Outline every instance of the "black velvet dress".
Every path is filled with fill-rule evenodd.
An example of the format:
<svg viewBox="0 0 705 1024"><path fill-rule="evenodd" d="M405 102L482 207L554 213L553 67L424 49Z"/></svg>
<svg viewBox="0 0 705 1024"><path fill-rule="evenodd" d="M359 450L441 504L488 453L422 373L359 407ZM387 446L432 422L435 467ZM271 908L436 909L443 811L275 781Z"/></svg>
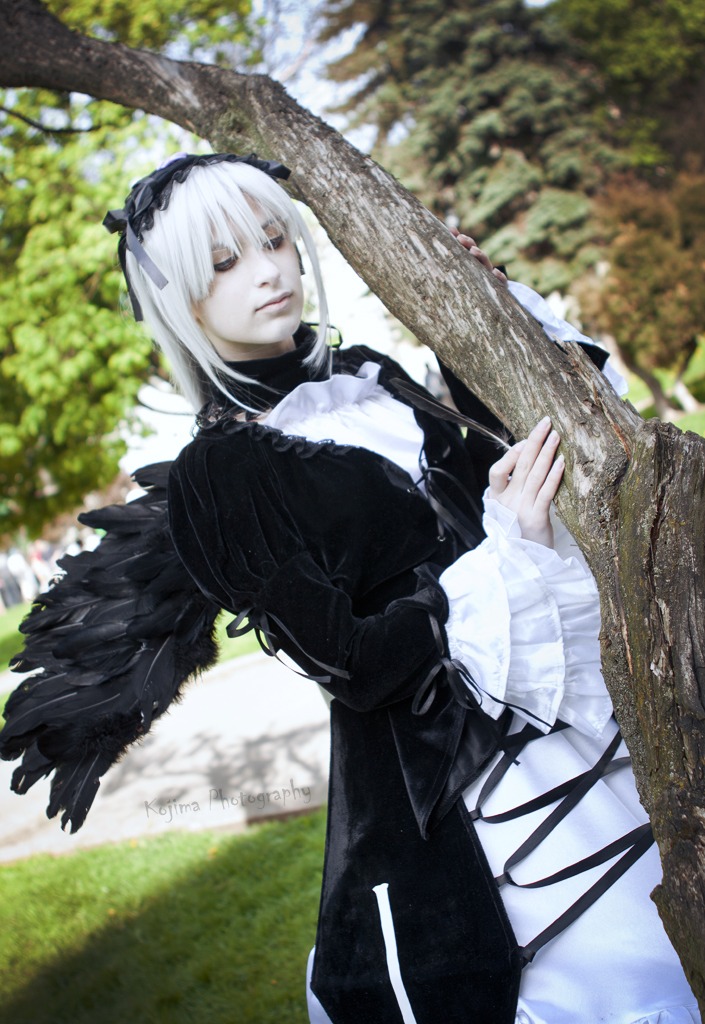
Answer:
<svg viewBox="0 0 705 1024"><path fill-rule="evenodd" d="M204 428L174 463L169 482L170 531L179 557L208 600L248 619L336 697L331 706L332 750L326 855L312 988L335 1024L402 1020L387 969L374 887L387 882L401 969L418 1024L472 1020L480 1024L510 1024L514 1019L521 964L514 937L460 794L496 751L503 729L469 704L448 660L443 627L447 614L446 597L436 580L442 569L482 536L479 514L488 465L498 457L497 447L474 436L471 456L457 427L422 412L415 415L424 435L428 501L396 465L368 450L288 437L255 421L247 423L215 405L204 414ZM275 359L250 362L237 368L284 392L309 378L301 359L304 348ZM354 373L365 360L381 363L380 383L395 394L394 380L405 376L397 365L364 347L336 352L334 373Z"/></svg>

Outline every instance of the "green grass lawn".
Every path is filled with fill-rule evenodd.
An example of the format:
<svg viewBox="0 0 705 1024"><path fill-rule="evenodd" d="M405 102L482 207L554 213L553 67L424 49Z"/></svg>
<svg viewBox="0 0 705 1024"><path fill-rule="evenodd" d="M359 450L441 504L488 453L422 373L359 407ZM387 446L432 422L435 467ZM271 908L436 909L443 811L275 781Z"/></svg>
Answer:
<svg viewBox="0 0 705 1024"><path fill-rule="evenodd" d="M18 627L30 608L30 604L23 604L12 607L0 615L0 671L5 669L10 659L21 650L23 643L23 638L19 632Z"/></svg>
<svg viewBox="0 0 705 1024"><path fill-rule="evenodd" d="M41 855L0 867L0 1020L19 1024L207 1024L306 1024L305 964L314 941L324 842L324 811L309 816L258 826L238 835L176 833L55 857Z"/></svg>
<svg viewBox="0 0 705 1024"><path fill-rule="evenodd" d="M308 816L254 827L244 834L178 833L54 857L41 854L0 868L0 1022L19 1024L190 1024L306 1024L305 967L309 950L314 943L325 830L325 811ZM0 616L0 656L2 665L23 646L17 627L29 608L22 605ZM232 641L224 633L231 616L223 614L217 624L222 660L259 650L254 633Z"/></svg>

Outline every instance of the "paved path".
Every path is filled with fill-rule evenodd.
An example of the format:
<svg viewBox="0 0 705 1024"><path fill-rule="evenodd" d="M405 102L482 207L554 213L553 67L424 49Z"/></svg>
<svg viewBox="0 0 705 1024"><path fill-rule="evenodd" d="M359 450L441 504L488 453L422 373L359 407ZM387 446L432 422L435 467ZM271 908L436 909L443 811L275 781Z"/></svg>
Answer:
<svg viewBox="0 0 705 1024"><path fill-rule="evenodd" d="M325 802L329 758L328 711L317 685L292 673L274 659L256 653L220 664L188 687L184 700L154 724L151 733L105 776L84 826L73 836L60 830L59 817L48 821L45 815L49 789L49 780L40 780L27 795L19 796L8 789L16 762L0 762L0 860L7 861L40 852L59 853L143 835L156 835L172 829L241 828L258 819L307 810ZM0 693L16 686L20 677L10 673L0 676Z"/></svg>

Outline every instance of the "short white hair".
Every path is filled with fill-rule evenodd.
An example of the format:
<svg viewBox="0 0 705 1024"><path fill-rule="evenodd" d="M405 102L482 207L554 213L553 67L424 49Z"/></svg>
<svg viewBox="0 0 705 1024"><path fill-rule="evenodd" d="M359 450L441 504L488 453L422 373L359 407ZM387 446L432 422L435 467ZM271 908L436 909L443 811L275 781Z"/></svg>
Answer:
<svg viewBox="0 0 705 1024"><path fill-rule="evenodd" d="M176 385L197 411L208 398L207 381L233 399L224 379L229 378L243 386L252 385L252 379L227 366L195 318L194 307L208 296L215 276L212 254L214 243L240 254L243 242L261 247L268 239L260 221L260 210L279 225L290 241L303 240L317 288L319 325L314 346L305 361L316 369L325 364L328 335L328 310L319 262L311 235L294 203L284 190L267 174L248 164L223 161L211 164L193 166L183 183L174 181L167 208L155 210L153 227L141 237L142 245L169 283L160 290L128 249L126 255L129 278L155 342L167 356Z"/></svg>

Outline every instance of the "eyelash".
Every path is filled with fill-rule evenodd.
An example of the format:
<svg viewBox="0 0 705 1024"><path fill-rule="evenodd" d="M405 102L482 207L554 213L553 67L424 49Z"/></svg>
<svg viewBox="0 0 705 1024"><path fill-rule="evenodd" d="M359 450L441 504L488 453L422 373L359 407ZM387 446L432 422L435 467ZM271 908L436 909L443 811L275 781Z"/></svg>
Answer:
<svg viewBox="0 0 705 1024"><path fill-rule="evenodd" d="M237 262L238 256L232 254L225 259L214 264L213 268L215 272L223 272L232 268Z"/></svg>
<svg viewBox="0 0 705 1024"><path fill-rule="evenodd" d="M216 273L225 272L235 266L238 260L238 256L232 254L225 259L214 264L213 268ZM268 240L264 247L276 251L286 240L284 235L280 234Z"/></svg>

